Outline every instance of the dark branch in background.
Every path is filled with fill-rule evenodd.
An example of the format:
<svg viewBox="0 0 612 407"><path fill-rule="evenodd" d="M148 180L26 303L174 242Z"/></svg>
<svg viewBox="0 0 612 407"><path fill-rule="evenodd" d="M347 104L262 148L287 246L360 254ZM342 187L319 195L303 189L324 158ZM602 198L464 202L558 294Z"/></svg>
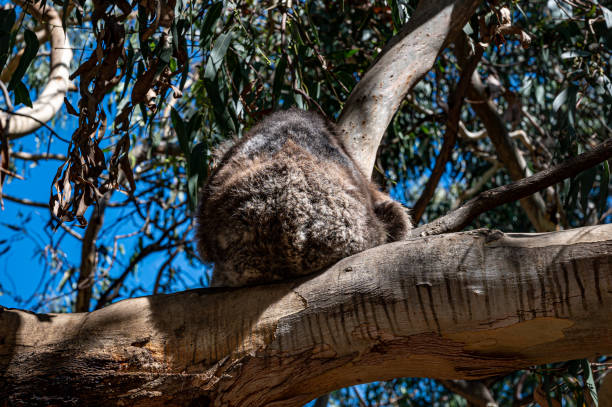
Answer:
<svg viewBox="0 0 612 407"><path fill-rule="evenodd" d="M87 227L84 235L81 247L81 262L79 270L78 284L77 285L78 289L75 307L75 312L89 312L93 286L95 281L96 262L97 248L96 243L98 235L103 225L105 212L108 203L113 192L106 192L99 201L97 206L94 207Z"/></svg>
<svg viewBox="0 0 612 407"><path fill-rule="evenodd" d="M474 71L471 80L471 84L467 91L473 109L485 128L488 136L492 143L499 159L503 164L513 181L518 181L528 175L525 171L525 165L522 157L507 129L506 124L497 111L497 106L487 97L479 73ZM536 231L541 232L554 230L554 225L547 217L545 203L540 195L536 194L519 201ZM458 37L455 46L455 53L460 64L467 60L467 52L470 48L469 38L462 32Z"/></svg>
<svg viewBox="0 0 612 407"><path fill-rule="evenodd" d="M446 164L450 158L456 142L458 133L460 116L465 94L470 84L472 74L476 68L484 51L483 46L477 45L474 53L463 67L463 71L457 86L450 98L448 115L446 123L446 132L444 136L444 141L431 175L427 182L421 195L415 204L413 210L413 216L415 224L419 222L429 202L433 196L445 168Z"/></svg>
<svg viewBox="0 0 612 407"><path fill-rule="evenodd" d="M45 203L33 201L25 198L20 198L7 195L3 193L2 198L13 202L25 205L37 207L44 208L48 209L48 203Z"/></svg>
<svg viewBox="0 0 612 407"><path fill-rule="evenodd" d="M329 398L330 398L330 394L329 393L316 399L314 404L313 407L324 407L328 406Z"/></svg>
<svg viewBox="0 0 612 407"><path fill-rule="evenodd" d="M446 215L418 228L411 230L412 237L441 234L460 231L479 215L496 207L523 198L565 179L575 176L581 172L611 158L612 158L612 139L608 139L590 151L570 159L563 163L516 182L486 191L466 203L462 206Z"/></svg>
<svg viewBox="0 0 612 407"><path fill-rule="evenodd" d="M180 226L191 219L189 216L176 222L164 231L160 237L153 243L142 248L138 254L130 260L130 262L118 278L114 280L112 284L101 294L96 305L95 309L99 309L112 301L119 296L122 287L125 280L135 268L138 263L151 254L185 245L185 240L184 238L178 241L171 241L171 243L163 244L164 239L168 238L170 234L176 230ZM183 235L184 237L188 235L190 226Z"/></svg>
<svg viewBox="0 0 612 407"><path fill-rule="evenodd" d="M487 386L481 381L453 380L439 380L440 383L449 390L461 396L467 400L470 406L485 407L492 407L498 405Z"/></svg>
<svg viewBox="0 0 612 407"><path fill-rule="evenodd" d="M104 292L100 297L95 308L96 310L101 308L114 300L120 295L120 291L126 278L127 278L134 269L138 263L151 254L184 245L184 242L177 242L165 245L160 244L161 239L156 242L143 248L133 260L131 260L129 264L122 273Z"/></svg>
<svg viewBox="0 0 612 407"><path fill-rule="evenodd" d="M177 248L170 253L167 259L158 270L153 290L153 294L158 294L161 282L161 279L165 271L171 264L174 259L179 252L179 248Z"/></svg>

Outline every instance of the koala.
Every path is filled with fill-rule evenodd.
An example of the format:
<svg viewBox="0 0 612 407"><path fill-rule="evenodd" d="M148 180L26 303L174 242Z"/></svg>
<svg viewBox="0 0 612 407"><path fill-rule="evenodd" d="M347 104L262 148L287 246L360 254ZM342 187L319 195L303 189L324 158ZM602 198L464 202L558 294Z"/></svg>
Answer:
<svg viewBox="0 0 612 407"><path fill-rule="evenodd" d="M242 138L223 148L219 155L219 159L200 195L196 235L198 250L203 261L214 263L211 286L242 286L281 281L321 271L343 258L382 244L404 239L413 225L405 207L378 190L360 170L346 151L333 125L317 114L296 109L273 113L255 126Z"/></svg>

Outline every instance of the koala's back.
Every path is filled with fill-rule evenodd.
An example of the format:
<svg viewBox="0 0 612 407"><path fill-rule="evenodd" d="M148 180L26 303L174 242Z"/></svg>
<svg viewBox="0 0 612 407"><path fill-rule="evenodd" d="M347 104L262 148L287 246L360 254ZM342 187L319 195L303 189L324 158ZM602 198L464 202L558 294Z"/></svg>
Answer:
<svg viewBox="0 0 612 407"><path fill-rule="evenodd" d="M211 286L235 286L283 280L319 271L344 257L387 242L389 234L388 229L375 213L372 186L361 174L336 138L330 125L317 115L297 110L274 113L258 125L226 152L212 174L201 196L201 205L198 212L198 247L203 260L216 263Z"/></svg>

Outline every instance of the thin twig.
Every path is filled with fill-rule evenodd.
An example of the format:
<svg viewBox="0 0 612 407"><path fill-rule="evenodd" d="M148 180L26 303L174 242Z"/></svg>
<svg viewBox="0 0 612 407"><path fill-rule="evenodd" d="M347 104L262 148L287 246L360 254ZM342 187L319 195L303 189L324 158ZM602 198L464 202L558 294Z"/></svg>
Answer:
<svg viewBox="0 0 612 407"><path fill-rule="evenodd" d="M3 199L17 203L35 207L46 208L48 209L48 204L46 203L36 202L28 199L15 197L8 195L7 195L3 193L2 196Z"/></svg>
<svg viewBox="0 0 612 407"><path fill-rule="evenodd" d="M10 153L11 157L23 160L33 161L46 160L53 160L66 161L67 157L61 154L43 153L38 154L23 152L13 151Z"/></svg>
<svg viewBox="0 0 612 407"><path fill-rule="evenodd" d="M531 176L509 184L483 192L462 206L446 215L418 228L409 231L412 237L442 234L459 231L471 223L471 221L481 214L501 205L524 198L567 178L575 176L583 171L611 158L612 158L612 139L608 139L591 150L578 156L572 158L563 163L546 170L537 173Z"/></svg>
<svg viewBox="0 0 612 407"><path fill-rule="evenodd" d="M47 129L51 132L53 136L66 143L69 143L69 141L62 137L49 126L44 122L36 118L31 115L11 111L7 109L1 108L0 107L0 111L13 115L18 116L25 117L30 119L36 122Z"/></svg>
<svg viewBox="0 0 612 407"><path fill-rule="evenodd" d="M450 158L455 145L459 129L460 115L464 97L470 84L471 77L479 62L484 51L483 47L477 45L474 53L466 63L450 103L448 116L446 124L446 132L444 136L444 141L431 175L426 184L421 195L415 204L413 210L414 223L418 223L424 213L427 206L434 194L445 168L446 164Z"/></svg>
<svg viewBox="0 0 612 407"><path fill-rule="evenodd" d="M12 104L9 93L4 83L0 79L0 88L2 92L8 109L11 113L14 112L14 107Z"/></svg>

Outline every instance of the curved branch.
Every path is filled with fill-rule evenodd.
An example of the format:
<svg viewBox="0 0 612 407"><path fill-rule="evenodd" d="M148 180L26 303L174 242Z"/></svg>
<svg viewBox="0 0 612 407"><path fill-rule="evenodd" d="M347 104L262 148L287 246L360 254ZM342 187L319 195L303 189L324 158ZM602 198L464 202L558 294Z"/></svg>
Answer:
<svg viewBox="0 0 612 407"><path fill-rule="evenodd" d="M521 199L567 178L575 176L581 172L611 158L612 158L612 139L608 139L591 150L578 156L572 158L552 168L539 172L534 175L506 185L483 192L460 207L441 217L425 225L410 231L410 236L421 236L442 234L461 230L468 225L479 215L498 206Z"/></svg>
<svg viewBox="0 0 612 407"><path fill-rule="evenodd" d="M43 400L47 404L110 405L292 406L301 405L318 396L347 385L404 376L470 380L502 374L532 365L612 353L612 224L544 234L507 234L483 230L413 239L380 246L341 261L323 273L293 282L235 289L207 289L125 300L89 314L38 314L0 308L0 399L25 406Z"/></svg>
<svg viewBox="0 0 612 407"><path fill-rule="evenodd" d="M12 0L17 4L22 7L35 18L40 21L44 21L50 34L51 52L50 71L47 84L31 108L26 106L16 111L17 115L6 112L0 112L0 123L6 130L10 138L18 138L37 130L45 123L52 119L61 108L64 102L64 98L71 85L69 78L69 66L73 56L68 38L63 29L61 18L55 9L49 5L43 6L43 2L32 3L24 0Z"/></svg>
<svg viewBox="0 0 612 407"><path fill-rule="evenodd" d="M345 105L338 123L338 127L346 149L358 164L363 174L369 177L372 172L379 143L393 117L410 89L430 70L437 56L464 26L481 0L421 0L414 14L398 35L389 42L376 62L368 71L353 90Z"/></svg>

